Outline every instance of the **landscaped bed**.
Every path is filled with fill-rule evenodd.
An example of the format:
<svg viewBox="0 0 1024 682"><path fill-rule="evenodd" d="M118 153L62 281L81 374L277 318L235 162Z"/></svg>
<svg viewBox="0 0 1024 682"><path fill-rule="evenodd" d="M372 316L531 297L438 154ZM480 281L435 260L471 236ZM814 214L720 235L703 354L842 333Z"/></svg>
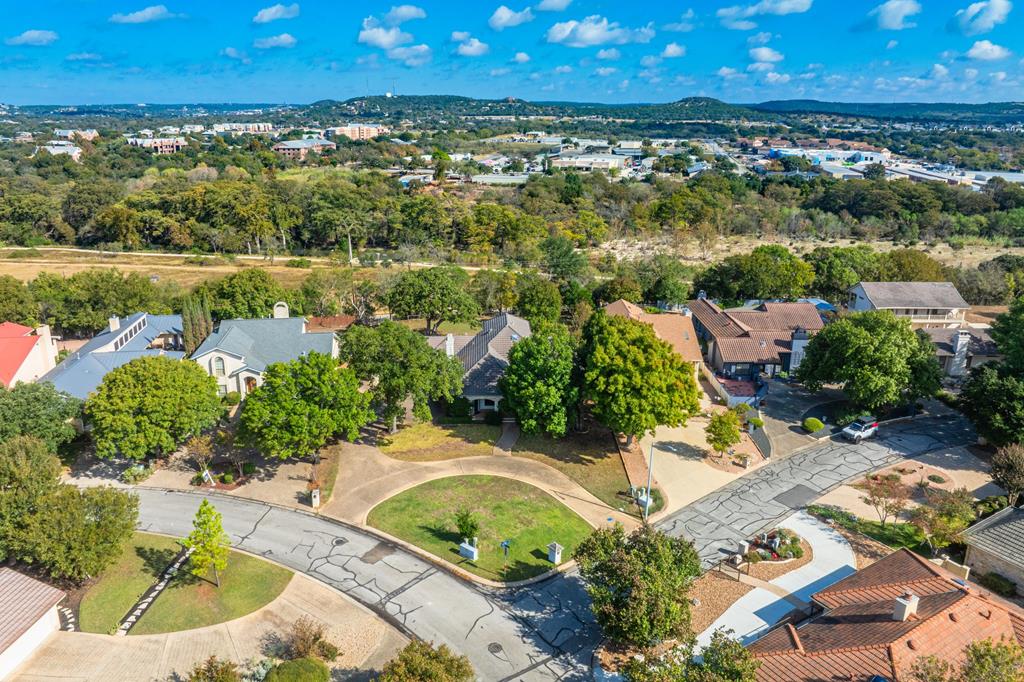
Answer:
<svg viewBox="0 0 1024 682"><path fill-rule="evenodd" d="M581 517L542 490L516 480L493 476L457 476L430 481L393 496L370 511L367 524L419 547L476 575L497 581L516 581L536 576L555 567L547 559L547 545L554 541L563 546L563 561L568 561L575 547L593 530ZM459 545L462 540L456 529L454 515L458 509L470 509L479 521L479 561L471 562L459 556ZM503 540L511 540L507 562L500 545Z"/></svg>
<svg viewBox="0 0 1024 682"><path fill-rule="evenodd" d="M463 457L491 455L495 443L500 434L500 427L483 424L451 424L439 425L428 422L419 422L403 427L393 434L382 432L378 444L382 452L390 457L406 461L437 461Z"/></svg>
<svg viewBox="0 0 1024 682"><path fill-rule="evenodd" d="M927 554L927 547L923 533L915 526L909 523L891 521L883 525L877 521L861 519L846 511L829 505L808 505L807 512L840 527L852 532L859 533L894 549L907 548L922 554Z"/></svg>
<svg viewBox="0 0 1024 682"><path fill-rule="evenodd" d="M151 634L184 630L216 624L237 618L261 608L276 598L285 588L293 575L291 571L249 555L231 551L227 567L221 574L221 587L217 587L213 582L195 577L187 569L187 563L131 630L130 635ZM144 593L160 576L180 550L180 544L173 538L136 532L116 562L102 574L88 590L81 601L79 619L81 629L87 632L110 633Z"/></svg>

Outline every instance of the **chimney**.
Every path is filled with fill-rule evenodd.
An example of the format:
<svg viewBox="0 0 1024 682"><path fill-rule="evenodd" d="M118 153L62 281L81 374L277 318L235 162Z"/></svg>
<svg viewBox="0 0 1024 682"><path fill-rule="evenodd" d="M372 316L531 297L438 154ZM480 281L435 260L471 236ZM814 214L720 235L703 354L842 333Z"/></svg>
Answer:
<svg viewBox="0 0 1024 682"><path fill-rule="evenodd" d="M35 330L36 335L41 338L42 346L44 350L44 365L47 370L52 369L56 364L56 359L58 352L56 345L53 339L49 325L43 324Z"/></svg>
<svg viewBox="0 0 1024 682"><path fill-rule="evenodd" d="M282 301L276 302L273 307L273 319L286 319L290 316L288 304Z"/></svg>
<svg viewBox="0 0 1024 682"><path fill-rule="evenodd" d="M111 316L108 320L109 331L116 332L120 327L120 319L116 316Z"/></svg>
<svg viewBox="0 0 1024 682"><path fill-rule="evenodd" d="M453 334L449 333L445 337L445 350L446 356L450 358L454 357L455 353L454 348L454 339Z"/></svg>
<svg viewBox="0 0 1024 682"><path fill-rule="evenodd" d="M893 616L894 621L904 622L917 615L919 597L908 592L895 600Z"/></svg>

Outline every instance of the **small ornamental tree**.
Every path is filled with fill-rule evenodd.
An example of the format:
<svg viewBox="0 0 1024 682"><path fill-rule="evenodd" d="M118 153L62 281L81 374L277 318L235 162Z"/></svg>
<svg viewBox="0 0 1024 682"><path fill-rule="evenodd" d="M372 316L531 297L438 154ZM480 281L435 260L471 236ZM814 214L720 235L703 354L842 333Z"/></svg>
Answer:
<svg viewBox="0 0 1024 682"><path fill-rule="evenodd" d="M474 671L467 657L455 653L443 644L437 647L430 643L419 640L413 640L401 650L396 658L384 665L378 682L471 682L475 677Z"/></svg>
<svg viewBox="0 0 1024 682"><path fill-rule="evenodd" d="M677 647L661 655L651 652L631 658L622 671L627 682L680 682L687 679L696 682L756 682L756 672L761 663L738 640L732 637L730 630L716 629L712 635L711 640L701 651L701 662L694 660L694 647L691 642Z"/></svg>
<svg viewBox="0 0 1024 682"><path fill-rule="evenodd" d="M731 447L740 443L741 439L739 416L736 411L730 409L712 415L705 430L707 442L720 458Z"/></svg>
<svg viewBox="0 0 1024 682"><path fill-rule="evenodd" d="M622 526L617 523L614 527L597 529L578 546L573 556L577 563L592 603L591 607L606 636L618 642L638 646L647 646L671 638L682 639L690 636L690 606L687 592L694 579L701 574L700 559L691 542L666 535L646 523L627 536Z"/></svg>
<svg viewBox="0 0 1024 682"><path fill-rule="evenodd" d="M596 418L617 432L625 434L630 444L634 438L655 430L658 425L679 426L699 410L698 390L693 368L676 353L669 344L657 338L651 326L628 318L607 315L600 311L592 316L587 324L582 352L585 397L591 401Z"/></svg>
<svg viewBox="0 0 1024 682"><path fill-rule="evenodd" d="M504 406L514 412L524 433L530 434L545 433L554 437L564 437L579 400L579 392L575 379L575 345L566 328L559 324L537 326L531 336L520 340L508 352L509 365L499 383L504 400Z"/></svg>
<svg viewBox="0 0 1024 682"><path fill-rule="evenodd" d="M201 578L207 575L211 567L214 572L215 584L220 587L220 572L226 568L230 549L230 539L223 529L222 516L208 500L203 499L194 518L192 533L182 541L183 546L193 550L189 558L190 571L194 575Z"/></svg>
<svg viewBox="0 0 1024 682"><path fill-rule="evenodd" d="M340 356L362 381L368 382L374 402L380 407L382 416L389 425L391 432L396 432L399 419L405 416L404 402L411 398L416 417L425 420L430 418L429 400L454 400L461 393L464 368L458 358L448 358L443 351L432 349L422 335L402 325L386 320L375 328L360 326L350 328L342 338Z"/></svg>
<svg viewBox="0 0 1024 682"><path fill-rule="evenodd" d="M883 528L890 517L896 516L905 509L910 495L909 489L897 477L883 476L869 477L864 480L863 487L865 494L860 500L874 508L879 517L880 523Z"/></svg>
<svg viewBox="0 0 1024 682"><path fill-rule="evenodd" d="M973 495L963 487L952 491L938 490L929 493L927 503L914 508L910 513L910 522L921 530L933 554L957 541L960 535L975 518L973 503Z"/></svg>
<svg viewBox="0 0 1024 682"><path fill-rule="evenodd" d="M171 453L189 436L197 434L216 423L222 412L215 381L195 362L178 360L163 356L149 356L136 359L109 372L85 404L86 419L91 426L97 455L103 459L119 455L135 459Z"/></svg>
<svg viewBox="0 0 1024 682"><path fill-rule="evenodd" d="M264 383L250 394L242 411L240 434L243 441L257 448L270 457L280 458L312 456L332 437L342 436L351 441L358 437L360 429L375 417L369 406L370 394L359 392L359 380L351 369L339 367L331 356L318 353L311 353L294 361L269 365L264 375Z"/></svg>
<svg viewBox="0 0 1024 682"><path fill-rule="evenodd" d="M1024 648L1014 641L1005 639L995 642L989 639L969 643L963 650L963 659L958 668L946 660L933 655L918 658L910 669L908 679L914 682L1020 682L1024 677Z"/></svg>
<svg viewBox="0 0 1024 682"><path fill-rule="evenodd" d="M991 475L995 483L1005 490L1008 495L1009 506L1015 506L1018 498L1024 489L1024 445L1018 444L1011 444L998 449L992 460L991 467Z"/></svg>
<svg viewBox="0 0 1024 682"><path fill-rule="evenodd" d="M998 315L992 324L991 335L997 344L999 351L1005 358L1004 362L1007 367L1018 376L1024 375L1024 295L1014 300L1010 306L1008 312Z"/></svg>

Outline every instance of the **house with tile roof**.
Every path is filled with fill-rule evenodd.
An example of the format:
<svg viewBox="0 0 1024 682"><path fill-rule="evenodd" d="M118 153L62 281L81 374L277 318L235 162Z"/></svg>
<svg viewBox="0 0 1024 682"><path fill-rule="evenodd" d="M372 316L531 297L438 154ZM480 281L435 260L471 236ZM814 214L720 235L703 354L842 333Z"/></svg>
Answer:
<svg viewBox="0 0 1024 682"><path fill-rule="evenodd" d="M475 335L437 335L428 337L428 344L435 349L442 350L450 357L457 357L464 367L463 384L463 395L473 406L474 413L497 410L502 397L498 384L508 365L508 352L516 342L531 335L531 328L528 321L509 313L502 313L483 322L483 329Z"/></svg>
<svg viewBox="0 0 1024 682"><path fill-rule="evenodd" d="M315 352L337 357L339 349L335 334L331 331L309 331L305 318L289 317L286 304L278 303L274 309L274 317L261 319L232 319L219 322L213 333L205 339L191 356L208 374L216 379L220 396L237 391L243 398L262 384L264 371L271 364L295 360L302 356Z"/></svg>
<svg viewBox="0 0 1024 682"><path fill-rule="evenodd" d="M1024 592L1024 509L1017 507L1007 507L970 527L962 533L962 540L967 546L965 563L977 575L996 573L1018 585L1018 593Z"/></svg>
<svg viewBox="0 0 1024 682"><path fill-rule="evenodd" d="M857 682L901 681L909 679L908 672L920 657L933 656L957 666L962 660L965 646L984 639L1024 641L1024 609L990 594L904 548L812 595L818 614L794 626L791 622L775 628L747 647L760 664L756 674L759 682L819 682L837 680Z"/></svg>
<svg viewBox="0 0 1024 682"><path fill-rule="evenodd" d="M0 679L6 680L42 645L51 634L61 628L57 606L66 596L64 592L47 584L7 567L0 567Z"/></svg>
<svg viewBox="0 0 1024 682"><path fill-rule="evenodd" d="M97 388L107 373L139 357L154 355L163 355L176 359L185 358L181 315L157 315L141 312L123 318L111 317L108 321L108 327L72 353L39 380L52 382L57 389L84 400Z"/></svg>
<svg viewBox="0 0 1024 682"><path fill-rule="evenodd" d="M650 325L658 338L669 343L680 357L698 370L703 361L703 357L694 324L688 311L683 313L666 312L662 313L648 313L643 308L621 299L605 305L603 309L607 315L624 317Z"/></svg>
<svg viewBox="0 0 1024 682"><path fill-rule="evenodd" d="M781 371L791 372L797 368L802 360L807 343L811 336L824 327L824 321L814 304L807 302L765 302L753 307L722 309L707 298L699 298L689 304L696 333L706 342L709 367L731 378L740 379L756 378L762 373L772 376Z"/></svg>
<svg viewBox="0 0 1024 682"><path fill-rule="evenodd" d="M44 325L36 329L8 321L0 323L0 385L9 388L20 382L30 383L38 380L56 365L57 348L48 326Z"/></svg>
<svg viewBox="0 0 1024 682"><path fill-rule="evenodd" d="M951 282L860 282L849 289L848 309L857 312L872 310L891 310L897 317L909 320L914 327L959 327L964 325L966 312L971 308Z"/></svg>

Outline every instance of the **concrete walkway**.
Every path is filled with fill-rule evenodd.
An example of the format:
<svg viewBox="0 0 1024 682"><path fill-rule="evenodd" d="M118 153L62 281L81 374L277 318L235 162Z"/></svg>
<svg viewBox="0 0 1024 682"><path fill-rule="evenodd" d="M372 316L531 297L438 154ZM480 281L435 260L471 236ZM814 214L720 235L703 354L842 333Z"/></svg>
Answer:
<svg viewBox="0 0 1024 682"><path fill-rule="evenodd" d="M698 646L702 647L709 643L713 632L720 628L730 629L743 643L750 642L795 609L802 609L809 605L811 595L856 571L856 558L852 549L843 536L804 512L798 512L782 522L781 526L793 531L808 542L814 551L811 562L767 583L750 579L744 581L756 587L737 601L708 628L698 636Z"/></svg>
<svg viewBox="0 0 1024 682"><path fill-rule="evenodd" d="M466 475L490 475L507 477L533 485L547 492L568 506L594 527L602 527L618 521L629 529L639 525L636 518L611 508L562 473L546 465L525 458L505 456L468 457L434 462L407 462L390 458L373 445L346 445L332 499L319 510L322 514L364 526L369 511L379 503L405 490L438 478Z"/></svg>
<svg viewBox="0 0 1024 682"><path fill-rule="evenodd" d="M302 616L309 616L325 624L329 640L339 647L341 654L332 665L338 676L369 677L372 670L378 670L408 641L402 634L366 609L319 582L297 574L277 599L254 613L222 624L175 633L117 637L109 635L74 632L56 632L14 675L12 680L19 682L107 682L111 680L152 680L185 679L195 665L212 655L241 664L266 657L275 640Z"/></svg>
<svg viewBox="0 0 1024 682"><path fill-rule="evenodd" d="M513 448L519 439L521 432L519 425L513 420L504 420L501 426L501 433L492 450L492 455L499 456L511 456Z"/></svg>

